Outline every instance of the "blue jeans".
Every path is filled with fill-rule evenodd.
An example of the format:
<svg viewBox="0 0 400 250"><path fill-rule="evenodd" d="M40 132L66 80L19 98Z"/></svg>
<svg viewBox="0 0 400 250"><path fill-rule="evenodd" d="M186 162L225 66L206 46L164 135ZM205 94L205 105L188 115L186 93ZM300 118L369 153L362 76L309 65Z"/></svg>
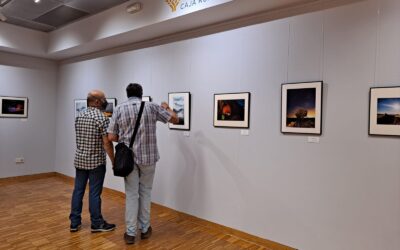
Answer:
<svg viewBox="0 0 400 250"><path fill-rule="evenodd" d="M147 166L141 165L135 165L134 169L125 179L126 208L125 214L126 228L126 233L131 236L136 236L137 230L137 223L139 223L139 229L145 233L148 229L150 225L151 194L155 171L155 164Z"/></svg>
<svg viewBox="0 0 400 250"><path fill-rule="evenodd" d="M89 208L91 219L91 224L96 227L101 226L104 222L101 211L101 196L106 169L106 165L101 165L96 168L92 170L86 170L76 169L76 173L74 189L71 202L71 213L70 215L71 225L76 226L81 224L82 202L85 192L86 186L89 179Z"/></svg>

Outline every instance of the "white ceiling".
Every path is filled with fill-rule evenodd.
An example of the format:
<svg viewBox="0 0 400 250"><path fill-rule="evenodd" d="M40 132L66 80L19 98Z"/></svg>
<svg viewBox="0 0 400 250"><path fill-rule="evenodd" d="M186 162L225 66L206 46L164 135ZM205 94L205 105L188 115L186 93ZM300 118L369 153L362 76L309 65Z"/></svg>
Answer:
<svg viewBox="0 0 400 250"><path fill-rule="evenodd" d="M208 0L209 3L213 1L218 5L196 11L186 11L181 10L173 12L165 2L160 0L145 0L142 11L132 15L126 12L126 7L135 1L130 1L48 33L30 30L5 23L0 23L0 51L4 51L62 61L79 60L132 49L147 47L170 42L227 30L309 12L330 8L364 0L232 0Z"/></svg>
<svg viewBox="0 0 400 250"><path fill-rule="evenodd" d="M36 30L49 32L66 25L72 22L100 12L120 4L129 0L46 0L42 0L36 4L34 0L0 0L0 7L3 7L1 13L7 18L4 22Z"/></svg>

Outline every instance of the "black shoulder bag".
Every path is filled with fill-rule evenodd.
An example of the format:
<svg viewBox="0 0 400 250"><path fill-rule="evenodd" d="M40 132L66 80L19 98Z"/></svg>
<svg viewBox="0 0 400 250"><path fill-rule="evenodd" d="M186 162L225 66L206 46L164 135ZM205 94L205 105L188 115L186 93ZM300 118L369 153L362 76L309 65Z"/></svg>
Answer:
<svg viewBox="0 0 400 250"><path fill-rule="evenodd" d="M140 122L144 107L144 103L142 100L138 116L136 122L133 134L131 138L129 147L126 146L125 143L121 142L116 145L115 159L113 171L115 176L124 177L128 176L133 170L134 168L134 156L133 151L132 149L137 132L138 128L139 128Z"/></svg>

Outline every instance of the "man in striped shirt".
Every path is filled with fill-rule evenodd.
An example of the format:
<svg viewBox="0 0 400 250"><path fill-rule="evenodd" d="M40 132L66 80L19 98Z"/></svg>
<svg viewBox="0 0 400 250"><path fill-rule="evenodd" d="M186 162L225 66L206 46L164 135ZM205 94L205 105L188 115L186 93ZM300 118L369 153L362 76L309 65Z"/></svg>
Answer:
<svg viewBox="0 0 400 250"><path fill-rule="evenodd" d="M156 164L160 157L157 146L156 129L156 125L157 121L165 123L169 122L174 123L178 123L178 118L175 112L173 112L165 102L160 105L146 101L133 147L135 166L133 171L125 179L126 207L125 219L126 223L126 230L124 237L127 244L134 244L137 231L137 222L139 222L139 228L141 231L141 239L146 239L151 236L152 230L150 223L150 216L151 194ZM128 146L132 136L142 100L143 91L141 85L130 83L126 89L129 100L117 106L112 116L108 130L108 136L109 140L117 142L123 142Z"/></svg>

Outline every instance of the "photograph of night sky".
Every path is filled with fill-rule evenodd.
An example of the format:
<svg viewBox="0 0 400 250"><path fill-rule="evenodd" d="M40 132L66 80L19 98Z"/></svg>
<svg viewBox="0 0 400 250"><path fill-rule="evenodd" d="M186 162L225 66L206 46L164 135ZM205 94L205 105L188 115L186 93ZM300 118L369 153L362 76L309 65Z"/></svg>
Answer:
<svg viewBox="0 0 400 250"><path fill-rule="evenodd" d="M316 98L316 88L305 88L301 89L287 89L287 110L286 123L287 127L310 128L315 128L315 120Z"/></svg>
<svg viewBox="0 0 400 250"><path fill-rule="evenodd" d="M400 98L378 98L377 101L377 124L382 125L400 125Z"/></svg>
<svg viewBox="0 0 400 250"><path fill-rule="evenodd" d="M243 99L232 99L230 100L219 100L218 103L218 108L217 119L220 120L240 121L244 121L245 119L245 100Z"/></svg>
<svg viewBox="0 0 400 250"><path fill-rule="evenodd" d="M2 114L6 114L15 115L19 114L22 115L24 114L25 101L23 100L4 99L2 101Z"/></svg>

